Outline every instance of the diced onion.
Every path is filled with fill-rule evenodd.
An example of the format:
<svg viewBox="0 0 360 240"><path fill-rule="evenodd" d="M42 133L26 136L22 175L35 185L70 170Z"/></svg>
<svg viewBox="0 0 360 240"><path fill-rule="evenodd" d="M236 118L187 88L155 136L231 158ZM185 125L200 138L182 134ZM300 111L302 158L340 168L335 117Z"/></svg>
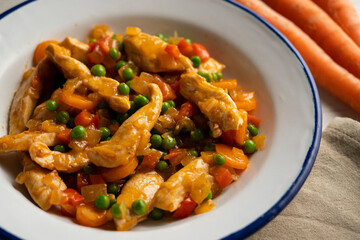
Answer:
<svg viewBox="0 0 360 240"><path fill-rule="evenodd" d="M91 185L83 186L81 189L81 194L84 198L84 202L92 202L100 195L105 194L106 196L107 192L107 185L105 184L93 184L95 185Z"/></svg>

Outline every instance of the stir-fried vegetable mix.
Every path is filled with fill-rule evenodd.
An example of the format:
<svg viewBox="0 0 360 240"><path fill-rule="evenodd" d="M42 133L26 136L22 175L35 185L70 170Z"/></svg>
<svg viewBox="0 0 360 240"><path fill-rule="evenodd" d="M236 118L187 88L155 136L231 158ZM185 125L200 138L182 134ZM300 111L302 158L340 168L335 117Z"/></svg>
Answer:
<svg viewBox="0 0 360 240"><path fill-rule="evenodd" d="M113 33L107 26L101 25L93 29L86 43L67 37L63 42L49 41L39 44L34 53L34 67L27 71L10 109L10 135L0 138L0 153L19 151L24 168L15 181L25 185L34 201L45 211L53 206L61 208L62 214L76 219L79 224L96 227L112 221L117 230L129 230L148 216L155 221L164 217L185 218L192 214L199 214L209 211L215 206L213 200L227 186L238 179L242 171L247 168L249 156L264 146L265 137L259 129L261 121L251 113L257 106L254 92L241 90L237 80L224 78L222 72L225 66L212 58L204 45L178 36L166 37L162 34L150 35L135 27L127 27L125 34Z"/></svg>

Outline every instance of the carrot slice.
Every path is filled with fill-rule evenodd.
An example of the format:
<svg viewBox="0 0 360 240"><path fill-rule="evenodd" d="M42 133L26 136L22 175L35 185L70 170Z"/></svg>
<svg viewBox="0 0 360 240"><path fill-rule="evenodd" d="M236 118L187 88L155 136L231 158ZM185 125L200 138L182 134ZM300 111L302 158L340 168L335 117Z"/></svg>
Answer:
<svg viewBox="0 0 360 240"><path fill-rule="evenodd" d="M215 146L216 152L224 156L225 157L225 161L224 165L237 169L246 169L248 164L248 159L247 157L242 150L235 147L231 147L227 145L223 144L215 144Z"/></svg>
<svg viewBox="0 0 360 240"><path fill-rule="evenodd" d="M72 107L79 109L85 110L89 110L90 111L95 109L97 105L97 103L92 101L87 98L83 96L78 95L64 91L63 91L60 97L61 101L66 104Z"/></svg>
<svg viewBox="0 0 360 240"><path fill-rule="evenodd" d="M220 88L229 90L236 89L237 87L237 80L235 79L223 79L223 80L216 82L211 82L212 85Z"/></svg>
<svg viewBox="0 0 360 240"><path fill-rule="evenodd" d="M105 181L110 182L116 181L126 177L132 173L133 173L138 164L138 161L136 157L130 159L129 163L113 168L103 168L99 167L98 170L100 174L104 179Z"/></svg>
<svg viewBox="0 0 360 240"><path fill-rule="evenodd" d="M259 126L262 121L262 120L252 115L248 114L247 117L248 123L250 123L257 127L259 127Z"/></svg>
<svg viewBox="0 0 360 240"><path fill-rule="evenodd" d="M48 45L52 43L56 44L60 43L58 41L54 40L49 40L42 42L38 44L34 52L34 56L33 59L34 65L37 65L44 57L45 59L46 54L45 50Z"/></svg>
<svg viewBox="0 0 360 240"><path fill-rule="evenodd" d="M112 219L112 216L109 210L102 210L96 209L94 205L86 204L85 205L81 205L76 208L76 218L79 223L86 226L95 227L101 226Z"/></svg>
<svg viewBox="0 0 360 240"><path fill-rule="evenodd" d="M223 189L224 188L233 182L233 178L230 172L226 167L222 166L216 166L212 171L213 177L214 175L215 180L219 186Z"/></svg>

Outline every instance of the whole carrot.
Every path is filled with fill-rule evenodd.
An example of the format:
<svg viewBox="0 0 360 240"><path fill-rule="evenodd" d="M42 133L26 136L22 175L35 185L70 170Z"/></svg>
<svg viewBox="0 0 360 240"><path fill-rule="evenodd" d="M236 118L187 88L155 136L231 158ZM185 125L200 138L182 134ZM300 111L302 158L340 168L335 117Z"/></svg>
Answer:
<svg viewBox="0 0 360 240"><path fill-rule="evenodd" d="M326 11L331 18L336 21L341 28L349 35L356 44L360 47L360 19L359 15L350 0L312 0L325 11Z"/></svg>
<svg viewBox="0 0 360 240"><path fill-rule="evenodd" d="M238 2L258 13L283 33L299 51L309 67L316 81L316 83L328 91L335 96L349 105L358 112L360 112L360 80L355 77L332 60L314 41L293 23L276 12L259 0L235 0Z"/></svg>
<svg viewBox="0 0 360 240"><path fill-rule="evenodd" d="M317 5L310 0L263 0L265 3L279 13L293 22L312 38L319 46L325 50L326 53L340 65L359 78L360 76L360 49L344 31Z"/></svg>

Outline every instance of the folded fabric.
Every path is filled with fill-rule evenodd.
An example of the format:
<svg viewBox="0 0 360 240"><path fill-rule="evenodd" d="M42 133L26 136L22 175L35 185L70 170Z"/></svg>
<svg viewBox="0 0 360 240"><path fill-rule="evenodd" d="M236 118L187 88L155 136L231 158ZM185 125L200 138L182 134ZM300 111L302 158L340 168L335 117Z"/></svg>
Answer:
<svg viewBox="0 0 360 240"><path fill-rule="evenodd" d="M290 204L273 220L260 230L248 238L252 240L257 239L354 239L360 239L360 123L349 118L335 118L328 126L323 133L318 155L312 170L308 178L299 192Z"/></svg>

